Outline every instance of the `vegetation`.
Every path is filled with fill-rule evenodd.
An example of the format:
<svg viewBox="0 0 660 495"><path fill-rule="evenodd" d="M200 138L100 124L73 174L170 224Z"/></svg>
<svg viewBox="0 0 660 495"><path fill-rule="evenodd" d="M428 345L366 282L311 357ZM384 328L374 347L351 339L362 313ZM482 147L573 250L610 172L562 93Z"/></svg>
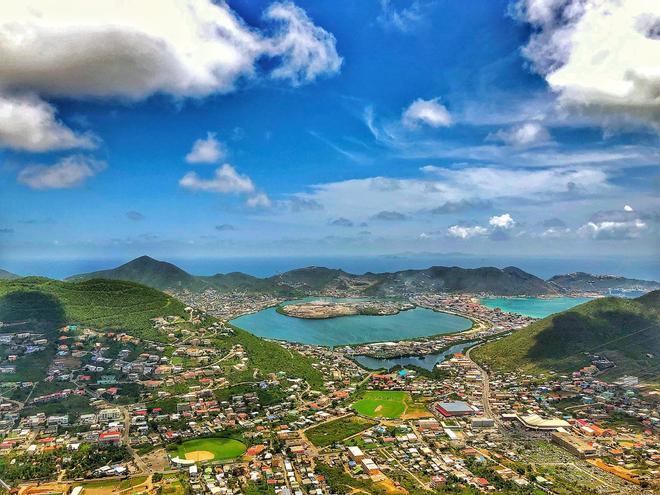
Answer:
<svg viewBox="0 0 660 495"><path fill-rule="evenodd" d="M288 376L302 378L315 390L324 390L322 373L312 366L313 361L297 352L288 350L276 343L266 341L237 327L232 327L236 335L219 342L227 348L239 343L247 351L249 358L249 368L243 372L232 371L231 380L235 383L246 381L254 381L253 375L254 369L258 369L260 376L264 377L268 374L273 373L283 372Z"/></svg>
<svg viewBox="0 0 660 495"><path fill-rule="evenodd" d="M139 337L156 340L164 340L164 336L153 329L150 319L159 316L169 315L185 317L184 305L179 301L159 291L131 282L112 280L91 280L79 282L64 282L38 277L28 277L19 279L0 281L0 321L11 322L28 320L49 323L51 328L57 328L66 324L79 324L98 328L122 331Z"/></svg>
<svg viewBox="0 0 660 495"><path fill-rule="evenodd" d="M635 374L646 381L658 382L660 373L660 341L657 337L660 324L660 291L655 291L636 299L608 298L597 299L538 321L501 339L490 342L474 350L471 355L477 360L501 371L511 371L515 370L532 373L553 371L564 372L573 371L590 363L589 353L609 357L618 367L604 375L605 378L623 374Z"/></svg>
<svg viewBox="0 0 660 495"><path fill-rule="evenodd" d="M369 420L355 416L341 418L323 423L306 430L305 434L310 441L317 447L325 447L341 441L347 438L372 427L375 423Z"/></svg>

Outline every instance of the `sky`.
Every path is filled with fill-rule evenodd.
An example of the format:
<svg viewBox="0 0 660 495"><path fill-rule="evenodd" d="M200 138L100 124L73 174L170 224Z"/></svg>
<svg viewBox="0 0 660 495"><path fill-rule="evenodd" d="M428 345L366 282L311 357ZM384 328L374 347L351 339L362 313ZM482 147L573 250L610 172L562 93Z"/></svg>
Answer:
<svg viewBox="0 0 660 495"><path fill-rule="evenodd" d="M126 258L147 254L158 257L325 256L449 252L514 256L595 255L630 257L660 255L660 3L646 0L551 0L307 1L285 2L186 0L25 0L0 6L0 267L3 259Z"/></svg>

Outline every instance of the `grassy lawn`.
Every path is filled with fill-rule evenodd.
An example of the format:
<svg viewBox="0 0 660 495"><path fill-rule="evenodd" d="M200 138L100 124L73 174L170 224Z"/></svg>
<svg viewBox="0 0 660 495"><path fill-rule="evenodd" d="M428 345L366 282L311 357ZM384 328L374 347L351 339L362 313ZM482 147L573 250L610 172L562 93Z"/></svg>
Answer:
<svg viewBox="0 0 660 495"><path fill-rule="evenodd" d="M426 415L427 412L424 407L413 402L408 392L400 391L366 391L362 394L362 398L352 405L353 409L360 414L369 417L399 418L405 415L407 416L420 417Z"/></svg>
<svg viewBox="0 0 660 495"><path fill-rule="evenodd" d="M372 427L375 423L363 418L353 416L346 417L320 424L309 429L305 433L308 439L317 447L324 447L343 440L346 438Z"/></svg>
<svg viewBox="0 0 660 495"><path fill-rule="evenodd" d="M237 440L229 438L203 438L199 439L195 439L183 442L177 449L177 453L179 457L185 459L187 454L200 451L205 452L209 452L213 455L212 459L203 459L206 460L219 460L235 458L244 454L246 450L246 445Z"/></svg>

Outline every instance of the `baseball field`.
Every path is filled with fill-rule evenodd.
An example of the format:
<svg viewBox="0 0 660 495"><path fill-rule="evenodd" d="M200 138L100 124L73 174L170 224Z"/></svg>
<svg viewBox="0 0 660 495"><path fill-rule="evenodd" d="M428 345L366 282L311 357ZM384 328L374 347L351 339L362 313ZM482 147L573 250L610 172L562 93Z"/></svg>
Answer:
<svg viewBox="0 0 660 495"><path fill-rule="evenodd" d="M177 449L178 457L196 461L204 461L221 460L235 458L244 454L246 450L246 445L237 440L229 438L203 438L184 441Z"/></svg>
<svg viewBox="0 0 660 495"><path fill-rule="evenodd" d="M373 417L379 417L392 419L399 418L413 418L429 416L430 414L423 406L413 402L408 392L402 391L365 391L360 399L352 405L353 409L358 413L364 416Z"/></svg>

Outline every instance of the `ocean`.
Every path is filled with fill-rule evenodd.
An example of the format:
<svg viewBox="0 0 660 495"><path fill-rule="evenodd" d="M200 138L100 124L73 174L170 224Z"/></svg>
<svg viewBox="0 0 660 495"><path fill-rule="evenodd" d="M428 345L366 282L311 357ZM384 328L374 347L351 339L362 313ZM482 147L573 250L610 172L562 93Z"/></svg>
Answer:
<svg viewBox="0 0 660 495"><path fill-rule="evenodd" d="M595 274L609 274L649 280L660 280L660 257L647 257L643 258L598 256L579 257L484 256L455 253L447 254L423 254L356 256L235 257L199 258L167 257L154 257L170 262L195 275L208 275L238 271L261 277L274 275L291 269L309 266L324 266L330 268L339 268L352 273L379 272L427 268L434 265L455 266L474 268L485 266L505 267L514 266L545 279L554 275L582 271ZM60 279L76 274L116 267L127 262L131 258L59 259L36 259L0 258L0 268L22 275L37 275Z"/></svg>

